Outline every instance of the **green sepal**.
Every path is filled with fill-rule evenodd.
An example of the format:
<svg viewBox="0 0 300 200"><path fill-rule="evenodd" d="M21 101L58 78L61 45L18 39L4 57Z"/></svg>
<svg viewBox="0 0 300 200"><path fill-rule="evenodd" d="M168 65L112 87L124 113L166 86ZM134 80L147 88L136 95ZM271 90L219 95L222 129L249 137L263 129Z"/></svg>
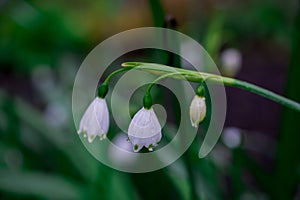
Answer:
<svg viewBox="0 0 300 200"><path fill-rule="evenodd" d="M196 94L200 97L204 97L205 95L205 88L204 83L201 83L197 89L196 90Z"/></svg>
<svg viewBox="0 0 300 200"><path fill-rule="evenodd" d="M104 83L100 85L98 89L98 96L99 98L103 98L107 95L108 91L108 84L106 83Z"/></svg>
<svg viewBox="0 0 300 200"><path fill-rule="evenodd" d="M146 94L143 99L143 105L145 109L150 109L152 106L152 98L150 94L151 93L146 93Z"/></svg>

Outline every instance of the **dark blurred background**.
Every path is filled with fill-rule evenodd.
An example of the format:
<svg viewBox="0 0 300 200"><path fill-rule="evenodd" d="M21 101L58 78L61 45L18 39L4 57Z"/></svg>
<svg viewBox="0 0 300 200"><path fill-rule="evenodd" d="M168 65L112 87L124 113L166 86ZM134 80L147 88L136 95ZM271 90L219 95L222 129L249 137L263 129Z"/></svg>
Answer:
<svg viewBox="0 0 300 200"><path fill-rule="evenodd" d="M110 169L93 158L85 149L76 133L71 111L71 97L73 82L77 71L85 56L99 43L109 37L122 31L138 27L153 26L173 28L184 33L193 38L203 45L215 61L223 75L234 77L253 83L300 102L300 22L299 1L295 0L282 1L276 0L259 1L215 0L198 1L194 0L150 0L74 1L0 0L0 187L0 199L243 199L300 199L300 128L300 115L275 103L248 92L233 88L227 88L227 116L224 131L217 145L207 158L199 160L198 155L199 146L193 144L184 157L165 169L145 174L129 174ZM170 64L170 58L163 61L150 56L153 62Z"/></svg>

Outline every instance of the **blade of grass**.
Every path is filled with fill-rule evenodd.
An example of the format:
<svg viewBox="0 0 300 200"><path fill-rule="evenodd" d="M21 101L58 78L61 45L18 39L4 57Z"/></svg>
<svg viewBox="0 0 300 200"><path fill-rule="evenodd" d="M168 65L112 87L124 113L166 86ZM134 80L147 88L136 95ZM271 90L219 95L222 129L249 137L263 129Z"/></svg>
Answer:
<svg viewBox="0 0 300 200"><path fill-rule="evenodd" d="M284 109L283 112L278 146L277 153L276 165L272 187L271 195L273 199L292 199L295 194L296 188L299 183L299 167L300 159L299 155L300 149L300 133L299 135L300 113L289 109ZM300 81L299 77L300 71L300 59L299 55L300 51L300 1L298 1L298 11L292 36L291 45L292 43L291 57L288 75L288 79L286 89L286 96L293 97L296 101L300 102Z"/></svg>
<svg viewBox="0 0 300 200"><path fill-rule="evenodd" d="M152 16L154 23L155 26L158 27L163 27L165 19L165 13L162 5L161 4L160 0L149 0L150 9L151 9Z"/></svg>
<svg viewBox="0 0 300 200"><path fill-rule="evenodd" d="M43 138L44 137L62 152L66 157L68 159L72 162L74 167L81 173L81 175L87 179L92 179L96 173L97 168L93 165L87 165L84 163L91 163L87 159L91 160L91 158L86 156L86 154L81 149L76 147L81 143L75 141L74 139L74 143L69 143L64 140L62 132L55 128L50 126L45 122L41 113L30 105L19 99L17 99L14 104L17 112L18 117L24 122L31 126L35 130L42 134ZM74 134L76 132L74 129Z"/></svg>
<svg viewBox="0 0 300 200"><path fill-rule="evenodd" d="M168 175L168 171L165 169L145 174L133 174L131 175L133 183L137 189L139 195L144 199L182 199L180 192L176 188L170 177ZM163 7L160 2L160 0L149 0L149 4L151 9L152 16L155 27L163 27L165 24L165 13ZM153 59L162 63L167 63L169 58L169 53L165 51L156 51ZM158 95L154 98L161 99L161 87L156 89ZM161 36L165 38L165 35ZM158 192L152 192L156 190Z"/></svg>
<svg viewBox="0 0 300 200"><path fill-rule="evenodd" d="M7 170L0 170L0 190L10 193L15 193L23 195L34 196L47 199L81 199L83 190L83 187L71 181L59 176L55 175L51 175L42 173L30 172L23 173L19 172L14 172Z"/></svg>

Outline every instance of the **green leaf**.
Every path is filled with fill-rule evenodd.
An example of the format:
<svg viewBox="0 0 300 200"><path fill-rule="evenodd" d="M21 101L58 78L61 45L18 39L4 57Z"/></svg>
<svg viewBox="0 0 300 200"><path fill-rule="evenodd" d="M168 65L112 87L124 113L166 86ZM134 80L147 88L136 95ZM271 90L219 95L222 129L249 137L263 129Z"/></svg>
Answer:
<svg viewBox="0 0 300 200"><path fill-rule="evenodd" d="M299 167L300 159L299 155L300 149L300 136L299 131L300 117L300 113L287 109L283 110L280 138L278 146L276 165L273 182L272 183L272 199L292 199L294 194L293 194L296 190L299 183ZM300 59L299 55L300 49L300 7L298 3L298 13L296 19L291 42L292 46L291 55L286 92L286 95L296 100L296 101L300 101L300 86L299 88L300 81L299 77L300 71Z"/></svg>
<svg viewBox="0 0 300 200"><path fill-rule="evenodd" d="M162 6L160 2L160 0L149 0L149 2L151 10L154 23L155 26L158 27L163 27L165 18L165 14Z"/></svg>
<svg viewBox="0 0 300 200"><path fill-rule="evenodd" d="M64 178L54 175L50 175L42 173L33 173L29 172L29 173L14 172L7 170L0 170L0 190L5 191L11 193L15 193L23 195L35 196L50 199L81 199L82 194L82 190L80 186Z"/></svg>
<svg viewBox="0 0 300 200"><path fill-rule="evenodd" d="M87 153L80 143L79 138L70 140L66 139L65 132L53 127L46 123L41 112L27 103L20 99L14 101L3 92L0 89L0 99L7 98L12 101L17 117L23 122L27 124L32 128L40 134L36 135L43 137L50 143L60 150L67 159L71 161L73 167L79 171L82 176L86 179L90 180L94 178L95 174L99 173L99 165L96 165L97 162ZM67 137L77 136L75 129L73 133L70 130L69 134L73 134L72 136L68 135Z"/></svg>

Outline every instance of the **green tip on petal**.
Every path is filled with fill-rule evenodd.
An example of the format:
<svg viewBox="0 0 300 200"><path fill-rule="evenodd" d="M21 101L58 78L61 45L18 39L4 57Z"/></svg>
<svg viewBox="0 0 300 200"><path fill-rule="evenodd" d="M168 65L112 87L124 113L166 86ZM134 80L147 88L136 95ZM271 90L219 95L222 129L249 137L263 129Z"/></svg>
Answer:
<svg viewBox="0 0 300 200"><path fill-rule="evenodd" d="M134 146L134 150L137 151L138 149L138 145L136 143Z"/></svg>
<svg viewBox="0 0 300 200"><path fill-rule="evenodd" d="M95 135L93 134L91 135L90 135L88 139L89 143L92 143L95 137Z"/></svg>
<svg viewBox="0 0 300 200"><path fill-rule="evenodd" d="M153 151L153 144L150 144L148 147L149 152L150 151Z"/></svg>
<svg viewBox="0 0 300 200"><path fill-rule="evenodd" d="M106 139L106 134L102 134L99 136L101 141L105 139Z"/></svg>

